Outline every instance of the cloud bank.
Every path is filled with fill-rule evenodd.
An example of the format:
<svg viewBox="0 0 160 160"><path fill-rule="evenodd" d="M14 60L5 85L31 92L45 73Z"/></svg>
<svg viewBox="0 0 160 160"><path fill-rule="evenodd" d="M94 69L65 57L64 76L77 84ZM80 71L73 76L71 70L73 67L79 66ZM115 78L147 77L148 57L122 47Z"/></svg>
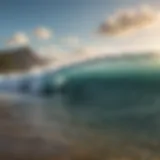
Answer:
<svg viewBox="0 0 160 160"><path fill-rule="evenodd" d="M61 40L62 44L63 44L69 47L75 47L79 46L80 41L78 37L74 36L68 36L70 37L66 37Z"/></svg>
<svg viewBox="0 0 160 160"><path fill-rule="evenodd" d="M19 32L15 34L7 41L7 45L10 46L21 45L25 45L29 43L29 39L25 33Z"/></svg>
<svg viewBox="0 0 160 160"><path fill-rule="evenodd" d="M153 8L149 6L142 6L141 8L135 9L124 10L117 12L109 17L105 22L101 24L98 30L98 32L102 35L109 36L113 36L122 35L128 33L132 33L139 30L143 29L151 25L155 22L159 20L159 12L158 12Z"/></svg>
<svg viewBox="0 0 160 160"><path fill-rule="evenodd" d="M62 59L63 56L65 56L65 51L58 46L54 45L46 45L48 46L43 46L38 49L38 53L42 56L40 57L49 57L51 59L57 60Z"/></svg>
<svg viewBox="0 0 160 160"><path fill-rule="evenodd" d="M39 27L34 30L34 34L38 39L47 40L51 38L52 38L52 33L53 35L52 31L46 28L43 27Z"/></svg>

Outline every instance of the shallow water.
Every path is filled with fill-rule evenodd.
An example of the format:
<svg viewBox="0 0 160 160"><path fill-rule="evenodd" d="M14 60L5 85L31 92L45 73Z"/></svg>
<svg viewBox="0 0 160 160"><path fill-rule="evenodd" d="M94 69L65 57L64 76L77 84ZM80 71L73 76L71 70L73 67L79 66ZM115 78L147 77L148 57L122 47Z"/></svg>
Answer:
<svg viewBox="0 0 160 160"><path fill-rule="evenodd" d="M48 98L24 96L20 95L14 95L14 96L7 94L1 98L0 133L0 153L7 158L19 157L21 159L29 158L42 159L40 158L49 159L52 157L54 159L67 159L67 157L75 159L96 159L102 159L106 157L109 159L128 157L127 159L144 159L144 157L159 157L160 145L159 147L160 133L160 94L157 83L150 82L144 85L135 81L122 83L117 84L117 81L106 86L100 81L95 83L92 81L87 86L83 85L75 87L69 87L70 92L68 92L67 87L63 93L65 95L56 95Z"/></svg>

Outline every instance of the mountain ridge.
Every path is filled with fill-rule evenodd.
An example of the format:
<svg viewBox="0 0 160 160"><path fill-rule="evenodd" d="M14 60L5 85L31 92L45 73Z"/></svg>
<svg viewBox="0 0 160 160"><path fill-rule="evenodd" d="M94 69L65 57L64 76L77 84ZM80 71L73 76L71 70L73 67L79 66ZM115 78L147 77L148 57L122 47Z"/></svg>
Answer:
<svg viewBox="0 0 160 160"><path fill-rule="evenodd" d="M23 47L19 48L3 50L0 51L0 72L1 74L6 73L18 72L22 72L27 71L33 68L34 67L38 66L39 67L46 65L47 65L48 61L47 59L44 59L37 55L31 48L27 47Z"/></svg>

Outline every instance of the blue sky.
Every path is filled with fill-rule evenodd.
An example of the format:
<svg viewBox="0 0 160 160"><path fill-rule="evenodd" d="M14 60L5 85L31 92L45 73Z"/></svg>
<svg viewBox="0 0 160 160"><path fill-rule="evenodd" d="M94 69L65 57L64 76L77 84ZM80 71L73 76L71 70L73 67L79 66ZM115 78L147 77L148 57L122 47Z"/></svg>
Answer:
<svg viewBox="0 0 160 160"><path fill-rule="evenodd" d="M64 44L61 44L61 39L65 39L65 37L73 37L69 39L75 40L75 36L79 42L81 46L97 46L101 47L109 46L109 48L118 47L122 45L127 45L128 42L131 46L132 41L136 41L134 35L133 37L123 38L120 39L113 36L100 37L96 37L95 33L101 23L109 16L115 12L120 9L133 8L142 5L149 5L158 8L160 4L159 4L158 0L96 0L2 0L0 4L0 23L1 27L0 34L0 47L3 48L9 47L6 45L6 41L10 40L17 33L24 33L28 38L32 47L35 48L51 46L56 46L64 48ZM44 41L38 40L33 34L34 30L38 27L49 29L53 33L53 37L49 39ZM140 43L144 44L143 43L143 38ZM143 35L143 33L139 33Z"/></svg>

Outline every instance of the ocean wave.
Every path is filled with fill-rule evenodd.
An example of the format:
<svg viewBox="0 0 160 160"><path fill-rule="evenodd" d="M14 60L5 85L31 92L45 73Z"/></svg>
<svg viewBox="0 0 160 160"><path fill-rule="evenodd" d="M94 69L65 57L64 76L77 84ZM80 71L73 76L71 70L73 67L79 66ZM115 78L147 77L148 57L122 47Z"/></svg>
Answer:
<svg viewBox="0 0 160 160"><path fill-rule="evenodd" d="M56 92L63 87L65 83L76 76L81 79L87 75L88 77L99 76L108 77L112 76L113 77L117 77L126 75L130 76L131 75L138 75L142 77L147 75L151 77L151 75L155 74L155 78L159 73L159 65L155 63L155 58L154 54L150 54L144 53L146 54L133 55L135 54L127 54L116 56L103 56L78 59L66 60L67 61L58 62L53 65L43 68L33 68L30 72L17 74L8 74L0 76L0 90L2 91L17 92L21 93L38 94L41 92L50 92L54 94Z"/></svg>

